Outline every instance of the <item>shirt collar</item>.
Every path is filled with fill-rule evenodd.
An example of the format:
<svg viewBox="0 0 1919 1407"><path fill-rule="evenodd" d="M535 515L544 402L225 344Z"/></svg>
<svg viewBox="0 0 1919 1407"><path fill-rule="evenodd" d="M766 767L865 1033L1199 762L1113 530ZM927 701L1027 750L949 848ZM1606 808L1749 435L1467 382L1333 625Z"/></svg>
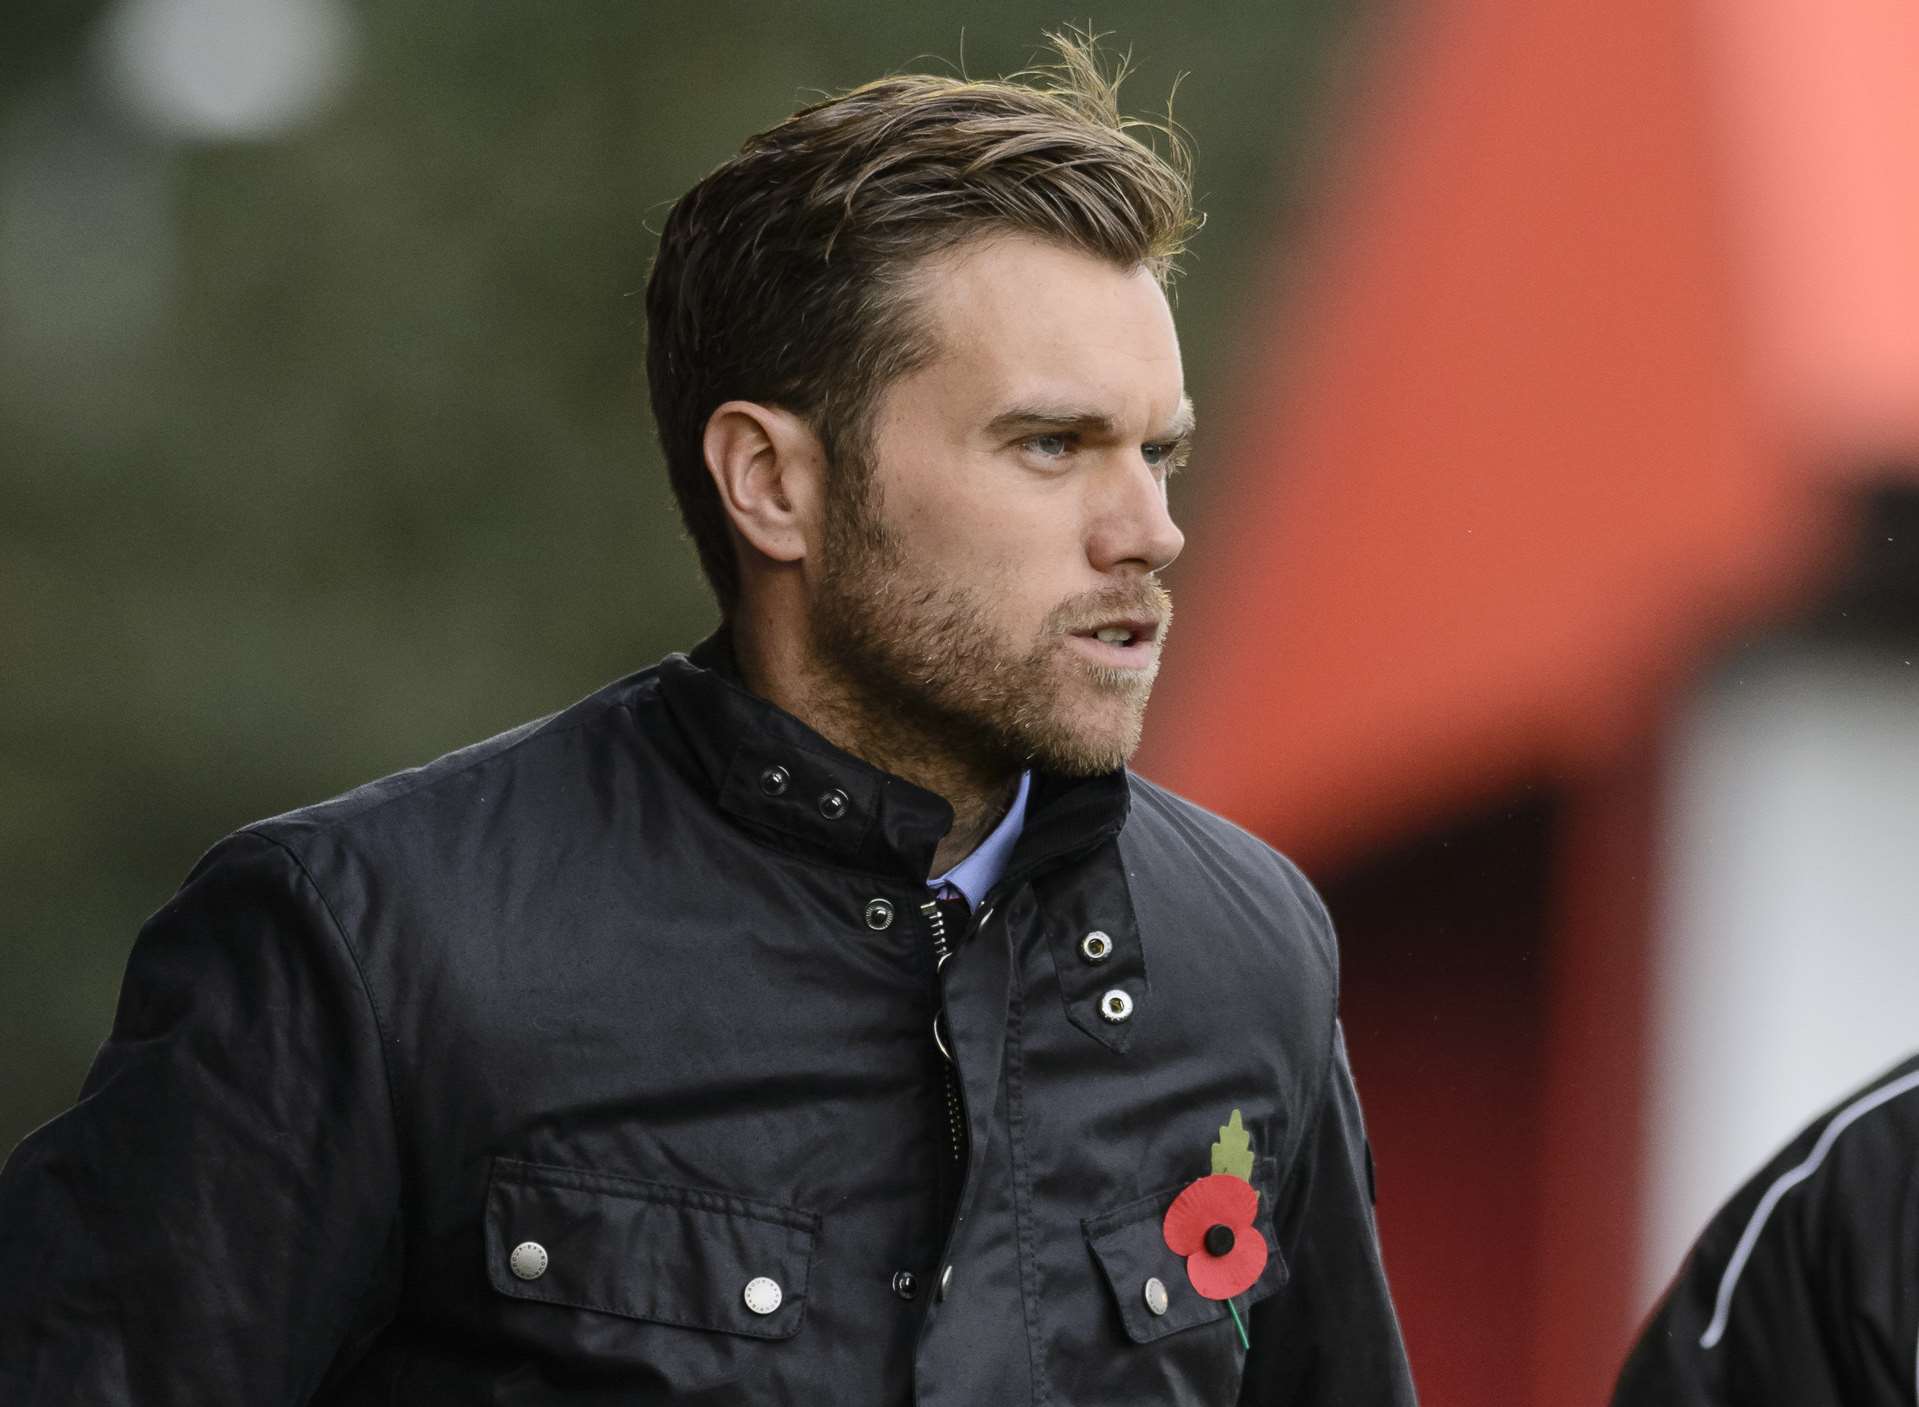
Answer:
<svg viewBox="0 0 1919 1407"><path fill-rule="evenodd" d="M936 889L950 884L963 895L970 908L977 910L986 895L1004 874L1023 827L1032 777L1030 769L1022 772L1012 801L1001 820L975 850L944 874L928 880L929 888Z"/></svg>

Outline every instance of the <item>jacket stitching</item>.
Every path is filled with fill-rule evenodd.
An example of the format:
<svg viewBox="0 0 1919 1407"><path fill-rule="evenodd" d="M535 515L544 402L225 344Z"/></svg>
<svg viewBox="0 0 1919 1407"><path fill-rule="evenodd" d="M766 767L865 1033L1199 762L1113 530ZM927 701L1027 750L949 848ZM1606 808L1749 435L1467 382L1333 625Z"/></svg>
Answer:
<svg viewBox="0 0 1919 1407"><path fill-rule="evenodd" d="M616 1197L628 1200L680 1207L704 1215L739 1217L806 1233L810 1239L822 1222L819 1214L782 1204L720 1191L634 1178L620 1174L495 1156L492 1177L496 1184L508 1183L531 1187L548 1187Z"/></svg>
<svg viewBox="0 0 1919 1407"><path fill-rule="evenodd" d="M629 1308L597 1303L586 1299L574 1299L542 1294L506 1284L499 1277L497 1268L489 1269L489 1278L495 1289L508 1298L530 1303L539 1303L603 1313L638 1322L645 1322L771 1341L782 1341L794 1337L801 1327L805 1308L805 1286L788 1302L796 1302L799 1310L790 1326L777 1331L756 1329L745 1326L720 1324L713 1319L699 1320L652 1312L641 1313Z"/></svg>
<svg viewBox="0 0 1919 1407"><path fill-rule="evenodd" d="M1007 1071L1009 1148L1013 1169L1016 1241L1018 1245L1022 1303L1027 1335L1034 1407L1043 1407L1052 1400L1044 1370L1038 1321L1039 1284L1035 1258L1030 1202L1029 1171L1024 1151L1023 1043L1024 992L1016 983L1009 1003L1006 1066Z"/></svg>

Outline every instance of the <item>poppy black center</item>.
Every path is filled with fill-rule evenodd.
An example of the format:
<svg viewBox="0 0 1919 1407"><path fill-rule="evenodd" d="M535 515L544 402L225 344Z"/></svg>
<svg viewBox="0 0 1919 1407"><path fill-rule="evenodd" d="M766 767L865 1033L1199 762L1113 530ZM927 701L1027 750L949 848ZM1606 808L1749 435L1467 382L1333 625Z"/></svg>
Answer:
<svg viewBox="0 0 1919 1407"><path fill-rule="evenodd" d="M1235 1244L1235 1235L1231 1227L1221 1224L1215 1224L1207 1229L1204 1238L1204 1247L1209 1254L1215 1257L1223 1257L1231 1252Z"/></svg>

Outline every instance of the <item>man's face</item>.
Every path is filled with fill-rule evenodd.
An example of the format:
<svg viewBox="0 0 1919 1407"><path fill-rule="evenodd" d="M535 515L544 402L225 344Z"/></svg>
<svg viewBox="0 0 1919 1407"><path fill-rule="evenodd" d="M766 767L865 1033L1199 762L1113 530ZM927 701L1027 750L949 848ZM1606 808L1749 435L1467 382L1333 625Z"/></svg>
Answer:
<svg viewBox="0 0 1919 1407"><path fill-rule="evenodd" d="M902 724L994 765L1027 764L1080 776L1114 769L1135 749L1170 615L1170 598L1153 575L1179 553L1184 539L1166 510L1166 478L1183 454L1191 420L1170 308L1153 277L1027 237L981 239L928 263L920 272L919 305L941 348L929 364L889 385L876 405L869 473L838 472L815 595L814 630L823 657L858 694Z"/></svg>

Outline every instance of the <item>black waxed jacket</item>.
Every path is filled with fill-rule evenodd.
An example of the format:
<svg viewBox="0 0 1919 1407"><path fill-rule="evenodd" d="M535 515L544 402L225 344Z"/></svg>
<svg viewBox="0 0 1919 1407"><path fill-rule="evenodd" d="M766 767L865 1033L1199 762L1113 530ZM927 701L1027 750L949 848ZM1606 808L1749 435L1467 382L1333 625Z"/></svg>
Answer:
<svg viewBox="0 0 1919 1407"><path fill-rule="evenodd" d="M1717 1211L1636 1343L1612 1397L1616 1407L1908 1407L1919 1399L1919 1058L1914 1056L1856 1091L1802 1130Z"/></svg>
<svg viewBox="0 0 1919 1407"><path fill-rule="evenodd" d="M25 1139L0 1173L0 1401L12 1407L94 1404L938 1404L1403 1404L1414 1398L1377 1248L1362 1123L1338 1030L1334 939L1321 903L1292 865L1236 828L1124 772L1082 782L1038 775L1008 873L971 922L946 925L941 969L923 880L951 814L943 800L860 762L740 687L711 641L533 725L232 836L207 855L134 946L114 1026L75 1107ZM1198 1297L1160 1231L1171 1198L1210 1169L1209 1147L1234 1108L1251 1134L1266 1270L1237 1302L1253 1344L1243 1351L1226 1305ZM1090 962L1082 939L1097 929L1111 952Z"/></svg>

